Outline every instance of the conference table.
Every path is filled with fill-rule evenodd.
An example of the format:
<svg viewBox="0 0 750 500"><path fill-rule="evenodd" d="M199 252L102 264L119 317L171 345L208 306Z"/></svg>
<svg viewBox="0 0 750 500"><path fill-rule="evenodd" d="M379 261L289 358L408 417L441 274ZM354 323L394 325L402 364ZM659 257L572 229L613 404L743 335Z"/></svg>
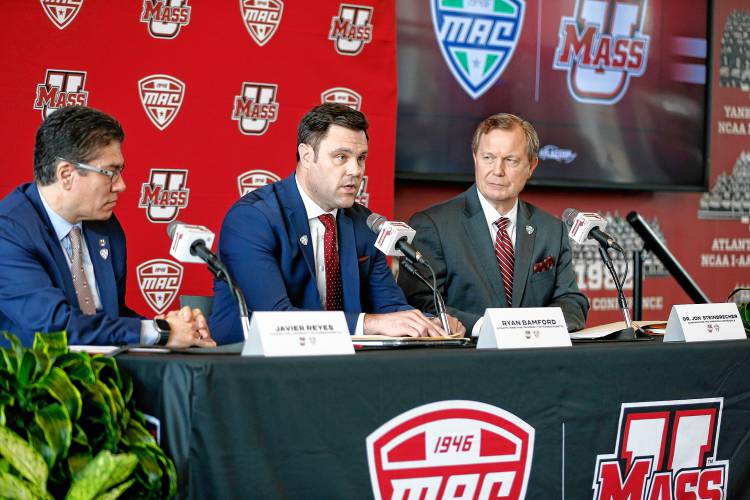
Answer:
<svg viewBox="0 0 750 500"><path fill-rule="evenodd" d="M507 460L515 474L514 487L528 498L592 498L596 492L616 491L617 469L625 487L645 490L632 498L647 498L647 488L660 484L664 491L724 491L724 498L750 498L750 341L671 343L637 341L577 344L566 348L479 350L472 348L422 348L358 351L355 355L267 358L223 354L143 353L118 355L119 365L134 379L134 396L140 409L160 420L161 444L176 463L180 498L307 498L346 499L373 498L372 474L415 476L425 485L441 483L440 493L455 499L479 493L478 476L468 473ZM439 440L425 452L381 440L374 455L383 458L378 466L368 461L368 437L385 425L403 443L413 444L451 419L433 422L438 416L459 414L434 412L419 421L420 408L453 408L486 421L454 420L454 424L480 429L483 443L496 439L496 451L462 456L460 441L454 455L439 456L441 442L447 446L458 444ZM430 498L438 489L399 489L394 498ZM699 466L679 472L675 463L688 463L696 455ZM399 453L416 454L399 465ZM697 445L684 437L691 432L700 438ZM398 419L407 427L398 431Z"/></svg>

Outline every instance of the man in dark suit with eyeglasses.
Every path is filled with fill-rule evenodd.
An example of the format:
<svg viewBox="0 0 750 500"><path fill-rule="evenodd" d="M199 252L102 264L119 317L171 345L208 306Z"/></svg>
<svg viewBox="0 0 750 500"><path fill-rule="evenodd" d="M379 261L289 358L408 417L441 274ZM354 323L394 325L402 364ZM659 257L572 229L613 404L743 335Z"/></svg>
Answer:
<svg viewBox="0 0 750 500"><path fill-rule="evenodd" d="M92 108L73 106L59 109L48 116L37 131L34 152L34 182L20 185L0 202L0 330L16 334L24 345L31 345L35 332L52 332L66 330L69 343L82 345L163 344L176 347L215 345L210 336L205 319L199 311L185 308L154 319L148 319L138 315L125 305L126 265L126 237L113 211L120 195L126 188L123 176L125 161L121 150L124 134L120 124L113 118Z"/></svg>

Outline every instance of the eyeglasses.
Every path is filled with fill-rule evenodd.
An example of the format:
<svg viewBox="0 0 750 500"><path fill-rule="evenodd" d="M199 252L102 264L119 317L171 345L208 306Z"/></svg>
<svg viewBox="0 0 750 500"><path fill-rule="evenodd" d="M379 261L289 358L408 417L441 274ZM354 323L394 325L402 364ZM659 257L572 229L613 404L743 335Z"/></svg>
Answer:
<svg viewBox="0 0 750 500"><path fill-rule="evenodd" d="M120 178L125 167L124 165L113 170L106 169L93 166L79 162L71 161L57 156L57 160L66 162L70 163L79 169L98 173L104 175L108 177L113 184Z"/></svg>

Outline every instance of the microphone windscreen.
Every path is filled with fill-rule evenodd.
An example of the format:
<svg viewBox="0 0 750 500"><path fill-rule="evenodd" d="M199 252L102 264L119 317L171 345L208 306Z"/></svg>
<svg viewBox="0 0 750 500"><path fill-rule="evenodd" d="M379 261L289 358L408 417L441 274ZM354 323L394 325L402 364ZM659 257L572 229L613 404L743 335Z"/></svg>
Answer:
<svg viewBox="0 0 750 500"><path fill-rule="evenodd" d="M374 233L379 233L382 225L387 219L383 216L379 214L375 213L371 213L367 218L366 224Z"/></svg>
<svg viewBox="0 0 750 500"><path fill-rule="evenodd" d="M578 216L579 212L578 210L572 208L568 208L563 211L562 215L562 219L568 228L572 227L574 220Z"/></svg>
<svg viewBox="0 0 750 500"><path fill-rule="evenodd" d="M170 222L167 227L167 233L170 239L172 239L176 230L178 226L183 224L181 221L175 220L171 222Z"/></svg>

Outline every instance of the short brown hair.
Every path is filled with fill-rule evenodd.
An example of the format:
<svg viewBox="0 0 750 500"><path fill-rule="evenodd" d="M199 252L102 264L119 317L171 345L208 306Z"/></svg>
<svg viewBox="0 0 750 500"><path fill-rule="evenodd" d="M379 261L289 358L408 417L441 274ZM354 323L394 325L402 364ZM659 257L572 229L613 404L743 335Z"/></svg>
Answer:
<svg viewBox="0 0 750 500"><path fill-rule="evenodd" d="M538 158L539 146L539 139L537 133L532 125L527 121L515 115L507 113L498 113L483 120L477 127L474 134L472 142L472 153L477 152L481 136L490 132L495 129L506 130L512 130L515 126L519 126L522 130L526 139L528 160L531 162Z"/></svg>
<svg viewBox="0 0 750 500"><path fill-rule="evenodd" d="M300 121L298 128L297 146L303 143L307 144L313 148L315 160L317 160L319 143L326 137L331 125L338 125L352 130L365 132L365 137L369 139L367 131L369 125L364 114L345 105L337 103L325 103L310 110ZM297 152L297 161L301 160L298 152Z"/></svg>

